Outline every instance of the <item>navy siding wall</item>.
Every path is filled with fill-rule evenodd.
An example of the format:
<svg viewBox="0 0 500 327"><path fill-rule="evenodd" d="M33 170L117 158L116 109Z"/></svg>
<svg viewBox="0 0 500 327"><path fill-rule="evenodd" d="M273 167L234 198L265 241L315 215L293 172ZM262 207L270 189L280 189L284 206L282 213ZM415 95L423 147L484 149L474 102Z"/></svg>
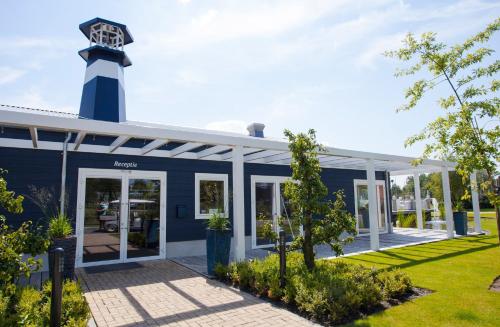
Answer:
<svg viewBox="0 0 500 327"><path fill-rule="evenodd" d="M30 195L29 185L34 185L37 187L46 187L53 190L56 199L59 199L60 182L61 172L61 152L45 150L18 149L12 148L0 147L0 168L8 170L8 174L5 175L8 185L8 189L22 195ZM7 218L9 224L15 227L19 226L24 221L31 220L35 223L43 224L47 224L47 220L40 209L29 199L25 196L23 203L24 210L22 214L14 214L2 212Z"/></svg>
<svg viewBox="0 0 500 327"><path fill-rule="evenodd" d="M229 175L229 191L232 187L231 172L231 163L225 162L149 157L116 155L70 152L68 158L68 189L70 193L70 203L76 203L77 189L78 168L114 169L113 165L115 161L124 162L136 162L138 167L133 170L144 170L167 171L167 209L166 238L168 242L183 241L201 239L205 239L205 220L194 220L194 214L195 194L194 190L195 184L195 173L217 173ZM176 218L176 205L185 205L189 215L185 218ZM69 212L74 216L76 215L76 208L71 208ZM230 218L232 221L232 214L230 209Z"/></svg>
<svg viewBox="0 0 500 327"><path fill-rule="evenodd" d="M69 200L68 214L72 217L76 217L76 212L78 169L83 168L114 169L114 162L137 162L137 170L167 171L167 219L166 238L168 242L205 239L205 220L194 220L194 183L195 173L217 173L229 175L229 190L231 195L232 185L231 162L225 162L149 157L72 152L68 154L67 179L67 189ZM61 151L4 148L0 147L0 167L9 170L7 177L9 188L19 194L29 194L28 185L35 185L39 187L48 187L54 190L55 196L59 197L61 169ZM358 170L334 169L323 169L322 178L330 193L339 189L344 189L346 197L347 209L354 214L354 179L366 179L366 172ZM245 202L245 235L251 236L251 189L250 179L251 175L284 176L291 176L290 167L274 165L254 164L245 164L244 178ZM7 215L9 223L18 226L23 220L30 219L35 221L43 217L42 212L27 198L24 202L24 213L20 215ZM189 214L186 218L176 218L176 205L185 205ZM375 177L379 180L383 180L386 175L382 172L377 172ZM232 205L230 200L230 218L232 222Z"/></svg>
<svg viewBox="0 0 500 327"><path fill-rule="evenodd" d="M327 187L330 193L329 198L333 198L332 193L343 188L345 195L347 210L354 214L355 209L354 196L354 179L366 179L366 171L359 170L324 168L321 175L323 181ZM276 176L291 176L291 167L285 166L258 164L245 164L245 234L250 237L251 233L251 175ZM376 175L376 180L385 180L385 173L377 170Z"/></svg>

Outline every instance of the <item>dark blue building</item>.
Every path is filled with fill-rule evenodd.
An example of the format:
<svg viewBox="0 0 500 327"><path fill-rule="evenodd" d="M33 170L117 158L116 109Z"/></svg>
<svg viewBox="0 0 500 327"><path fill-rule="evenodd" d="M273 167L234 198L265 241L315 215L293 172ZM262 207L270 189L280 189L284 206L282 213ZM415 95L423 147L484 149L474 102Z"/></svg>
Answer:
<svg viewBox="0 0 500 327"><path fill-rule="evenodd" d="M132 64L122 48L134 40L125 25L97 18L80 25L80 29L90 41L90 46L79 53L87 65L79 115L7 106L0 107L0 167L9 171L6 177L10 189L26 196L23 214L8 216L8 222L15 226L28 219L44 224L50 215L62 210L73 220L78 241L76 265L81 266L205 254L205 220L216 212L230 218L233 231L232 251L236 259L244 258L246 250L271 246L262 233L263 226L269 224L278 229L278 217L285 219L292 214L283 193L283 183L291 177L288 143L264 138L264 125L255 123L249 126L247 135L145 123L130 122L126 120L123 68ZM411 169L412 158L332 148L327 148L319 155L323 180L331 193L342 188L346 196L347 209L357 216L359 233L370 233L374 250L378 247L378 233L391 232L388 185L389 172ZM447 163L428 160L421 168L441 167ZM46 203L41 205L36 199L45 196ZM284 228L291 235L302 231Z"/></svg>

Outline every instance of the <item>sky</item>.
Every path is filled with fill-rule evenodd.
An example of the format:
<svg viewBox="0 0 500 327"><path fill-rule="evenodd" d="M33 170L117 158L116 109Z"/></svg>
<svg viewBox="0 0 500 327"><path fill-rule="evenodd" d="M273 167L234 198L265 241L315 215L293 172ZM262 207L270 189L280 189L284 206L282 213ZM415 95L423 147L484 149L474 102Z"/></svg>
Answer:
<svg viewBox="0 0 500 327"><path fill-rule="evenodd" d="M393 74L399 63L382 55L385 50L398 48L406 33L437 32L439 41L457 43L478 32L500 15L500 1L473 0L443 1L342 0L336 1L198 1L194 0L164 1L21 1L3 0L0 12L0 103L78 113L86 64L77 54L78 50L88 47L88 41L78 29L79 24L97 16L126 24L136 41L124 48L134 65L125 68L127 119L134 120L246 133L246 126L253 122L265 123L265 136L282 139L285 127L295 132L314 128L322 144L334 147L401 155L418 156L424 146L403 147L405 138L417 132L441 113L436 99L450 91L444 83L413 111L397 114L395 109L404 102L404 91L412 82L412 78L396 79ZM500 38L497 34L489 45L499 52Z"/></svg>

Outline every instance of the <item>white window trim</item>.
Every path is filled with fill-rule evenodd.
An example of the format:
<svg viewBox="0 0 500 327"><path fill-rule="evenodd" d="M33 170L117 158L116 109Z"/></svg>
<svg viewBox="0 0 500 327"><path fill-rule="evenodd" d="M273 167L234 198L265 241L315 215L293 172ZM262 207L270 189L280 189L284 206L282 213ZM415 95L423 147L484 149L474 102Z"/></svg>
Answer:
<svg viewBox="0 0 500 327"><path fill-rule="evenodd" d="M228 197L229 199L228 192L228 174L222 174L200 173L195 173L195 219L209 219L211 214L200 214L200 181L222 181L224 186L224 211L223 215L227 218L229 209L228 208Z"/></svg>

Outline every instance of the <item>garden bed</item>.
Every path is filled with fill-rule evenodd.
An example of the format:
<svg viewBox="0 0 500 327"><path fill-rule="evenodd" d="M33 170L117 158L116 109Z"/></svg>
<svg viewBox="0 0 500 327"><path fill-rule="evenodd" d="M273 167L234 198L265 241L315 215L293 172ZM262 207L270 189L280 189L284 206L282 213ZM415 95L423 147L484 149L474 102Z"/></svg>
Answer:
<svg viewBox="0 0 500 327"><path fill-rule="evenodd" d="M329 326L347 323L359 318L372 314L428 294L433 291L414 287L406 274L398 270L386 271L367 268L360 265L347 263L340 260L317 260L315 269L310 273L306 268L300 253L289 253L287 257L287 282L285 287L280 287L279 278L279 255L272 254L264 259L230 264L229 266L217 266L216 273L218 279L259 297L267 299L274 304L287 309L322 325Z"/></svg>

